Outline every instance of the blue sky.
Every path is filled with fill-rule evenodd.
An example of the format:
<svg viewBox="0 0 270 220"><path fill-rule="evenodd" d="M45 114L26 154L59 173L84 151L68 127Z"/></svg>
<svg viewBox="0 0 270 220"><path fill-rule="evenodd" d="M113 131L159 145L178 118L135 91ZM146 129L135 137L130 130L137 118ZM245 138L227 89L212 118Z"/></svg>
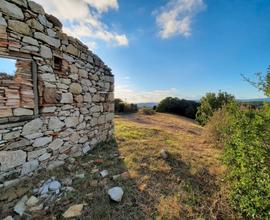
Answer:
<svg viewBox="0 0 270 220"><path fill-rule="evenodd" d="M198 99L207 92L217 92L221 90L232 93L238 98L250 98L263 97L263 94L259 92L242 79L241 74L253 77L253 73L260 72L265 72L270 62L269 58L270 44L270 0L132 0L35 0L43 5L46 11L55 15L63 22L65 32L79 38L85 43L111 67L116 79L116 96L131 102L143 102L158 101L167 96L177 96L181 98Z"/></svg>
<svg viewBox="0 0 270 220"><path fill-rule="evenodd" d="M3 72L3 73L7 73L9 75L13 76L15 75L16 67L16 60L12 59L1 58L0 63L1 64L0 67L0 73Z"/></svg>
<svg viewBox="0 0 270 220"><path fill-rule="evenodd" d="M246 74L252 78L254 72L265 72L270 63L269 58L270 46L269 42L270 30L270 1L243 1L239 0L235 1L210 0L204 2L208 7L195 16L191 25L191 36L187 37L177 35L164 40L158 36L159 27L155 23L155 17L152 12L167 2L157 0L147 4L143 1L120 1L120 8L118 12L107 15L105 19L114 23L121 21L120 29L126 31L129 41L128 47L108 48L103 46L96 48L96 52L113 68L116 76L116 82L120 85L128 85L132 91L148 91L163 90L166 95L171 90L173 95L188 98L198 98L207 92L222 90L230 92L239 98L246 98L263 97L263 94L258 92L241 78L241 74ZM150 96L148 101L152 101Z"/></svg>

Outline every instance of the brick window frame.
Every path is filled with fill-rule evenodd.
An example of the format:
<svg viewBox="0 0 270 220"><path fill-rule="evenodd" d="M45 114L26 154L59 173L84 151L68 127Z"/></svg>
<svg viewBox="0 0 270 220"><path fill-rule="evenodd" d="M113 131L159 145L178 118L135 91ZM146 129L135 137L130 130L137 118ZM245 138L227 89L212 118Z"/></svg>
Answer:
<svg viewBox="0 0 270 220"><path fill-rule="evenodd" d="M15 123L17 122L28 121L38 117L39 115L39 104L38 85L38 71L37 64L29 54L19 53L14 53L4 54L0 53L0 59L3 58L17 60L29 62L31 66L32 87L33 91L33 100L34 106L32 110L33 110L33 115L12 116L4 117L0 117L0 124Z"/></svg>

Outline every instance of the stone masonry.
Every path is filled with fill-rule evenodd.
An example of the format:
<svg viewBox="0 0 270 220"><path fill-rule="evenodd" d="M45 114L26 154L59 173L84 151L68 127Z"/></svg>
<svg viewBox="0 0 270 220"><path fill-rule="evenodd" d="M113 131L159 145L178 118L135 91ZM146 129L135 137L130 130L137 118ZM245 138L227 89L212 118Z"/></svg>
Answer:
<svg viewBox="0 0 270 220"><path fill-rule="evenodd" d="M114 99L114 77L108 67L80 41L69 36L62 32L62 24L55 16L46 14L43 8L35 2L26 0L0 0L0 57L17 59L17 68L24 68L21 75L13 81L5 81L2 85L0 80L0 187L10 180L21 177L41 168L51 168L65 163L66 158L80 156L87 153L96 145L113 137Z"/></svg>

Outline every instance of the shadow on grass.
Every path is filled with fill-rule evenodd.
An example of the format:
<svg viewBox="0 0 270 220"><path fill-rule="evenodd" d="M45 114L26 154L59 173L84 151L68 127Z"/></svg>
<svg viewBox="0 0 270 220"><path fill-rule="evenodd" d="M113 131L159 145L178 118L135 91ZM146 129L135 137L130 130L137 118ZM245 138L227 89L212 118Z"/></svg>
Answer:
<svg viewBox="0 0 270 220"><path fill-rule="evenodd" d="M98 145L89 155L83 157L77 158L73 164L68 164L55 170L47 172L43 171L37 174L31 181L31 186L37 187L41 180L45 180L53 176L61 182L66 178L70 178L78 174L85 173L85 178L74 178L72 186L75 190L74 192L64 193L59 200L55 200L53 204L48 204L46 209L35 213L31 213L33 219L63 219L62 215L71 205L84 203L85 207L79 219L115 219L119 220L148 219L194 219L201 217L208 219L213 219L213 206L211 198L219 189L215 182L215 177L209 174L208 169L202 169L193 174L191 171L191 166L184 161L179 156L171 155L165 161L170 169L169 172L151 169L151 162L148 158L156 156L150 155L140 159L144 162L136 172L140 175L126 179L123 178L113 179L113 175L117 175L127 171L133 172L135 170L129 170L125 162L125 158L121 155L119 147L115 140ZM123 200L119 203L112 202L107 195L108 188L119 186L123 188L124 192ZM103 178L98 173L103 170L109 170L109 177ZM3 217L12 214L12 206L4 210ZM32 196L31 188L23 194ZM162 158L156 157L155 159L164 162ZM21 186L29 184L25 181ZM2 204L5 204L6 200L2 200ZM17 202L14 199L13 205Z"/></svg>
<svg viewBox="0 0 270 220"><path fill-rule="evenodd" d="M139 172L142 176L146 175L149 177L147 185L141 193L146 200L146 204L151 210L152 218L167 219L195 219L199 218L214 219L219 219L220 213L215 209L212 198L220 189L216 184L216 180L215 176L211 175L207 169L203 168L192 174L190 165L177 156L169 154L168 158L165 161L170 168L169 172L150 169L150 164L141 168ZM164 160L161 158L157 158L157 160ZM165 208L159 206L169 206Z"/></svg>

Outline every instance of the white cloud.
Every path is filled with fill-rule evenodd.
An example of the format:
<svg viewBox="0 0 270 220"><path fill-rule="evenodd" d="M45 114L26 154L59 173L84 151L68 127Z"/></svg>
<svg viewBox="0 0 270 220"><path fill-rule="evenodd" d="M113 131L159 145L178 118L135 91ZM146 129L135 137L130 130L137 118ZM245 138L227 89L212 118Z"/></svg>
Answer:
<svg viewBox="0 0 270 220"><path fill-rule="evenodd" d="M191 34L191 25L193 21L194 16L200 12L206 9L206 6L203 0L170 0L167 4L159 10L155 12L156 16L156 22L160 29L159 36L164 39L169 38L173 36L180 35L180 36L189 37Z"/></svg>
<svg viewBox="0 0 270 220"><path fill-rule="evenodd" d="M54 15L60 19L64 24L68 24L63 28L66 33L74 37L87 39L88 43L97 40L101 40L105 41L114 45L124 46L128 45L128 40L126 34L119 34L114 31L111 31L109 27L104 23L102 21L102 17L103 13L109 10L116 10L119 8L117 0L34 0L45 8L46 12ZM90 45L94 45L92 42Z"/></svg>
<svg viewBox="0 0 270 220"><path fill-rule="evenodd" d="M92 50L96 48L97 46L96 42L88 41L89 42L84 42L85 46L86 44L90 50Z"/></svg>
<svg viewBox="0 0 270 220"><path fill-rule="evenodd" d="M113 9L117 9L119 8L117 0L84 0L85 2L89 4L93 7L97 9L97 10L101 12L105 12L109 10L110 8Z"/></svg>
<svg viewBox="0 0 270 220"><path fill-rule="evenodd" d="M182 97L180 93L177 89L173 88L162 90L144 91L131 89L131 85L116 85L115 90L115 96L116 98L120 98L125 101L132 103L136 103L155 102L159 102L163 99L170 96L177 97L181 98Z"/></svg>

